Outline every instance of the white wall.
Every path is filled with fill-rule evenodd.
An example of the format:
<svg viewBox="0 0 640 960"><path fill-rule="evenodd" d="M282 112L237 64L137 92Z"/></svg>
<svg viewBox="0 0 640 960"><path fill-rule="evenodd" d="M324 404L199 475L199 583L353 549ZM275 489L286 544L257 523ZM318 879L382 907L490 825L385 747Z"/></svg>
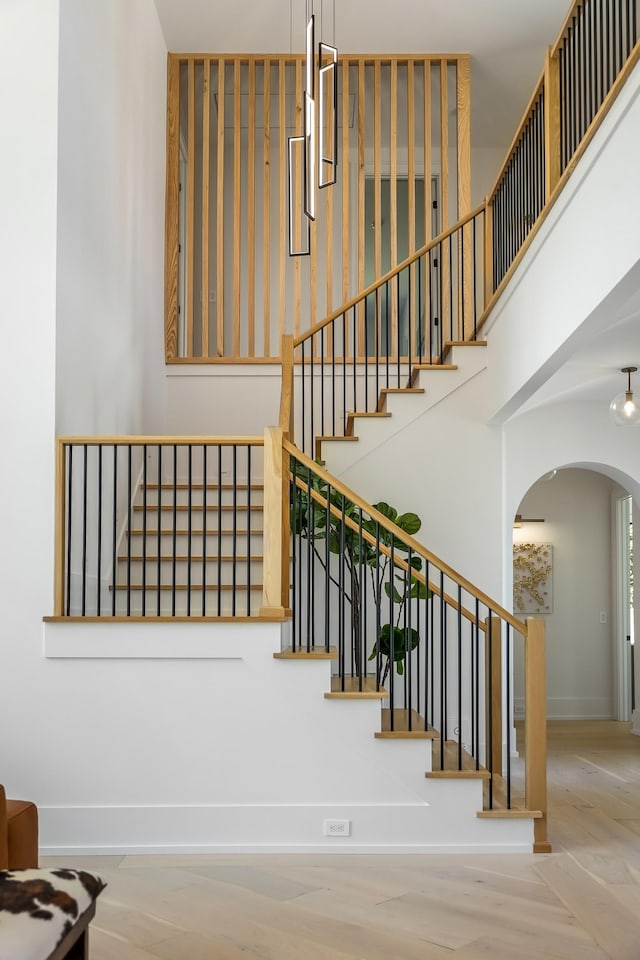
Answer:
<svg viewBox="0 0 640 960"><path fill-rule="evenodd" d="M3 505L2 548L0 555L0 675L3 681L0 702L0 780L14 796L33 783L33 760L38 761L36 743L43 740L48 694L40 659L42 614L51 611L52 597L55 365L58 19L58 0L7 0L0 5L0 115L5 136L5 147L0 153L0 269L3 293L3 348L0 354L0 431L3 467L0 473L0 499Z"/></svg>
<svg viewBox="0 0 640 960"><path fill-rule="evenodd" d="M513 543L551 543L553 548L553 595L552 612L544 615L547 646L547 711L550 718L566 718L613 717L614 614L612 593L611 498L615 484L608 477L593 471L570 468L558 471L554 479L538 481L521 501L517 511L524 517L544 518L543 524L526 524L513 531ZM516 693L516 710L522 704L521 691ZM607 622L600 622L603 614Z"/></svg>
<svg viewBox="0 0 640 960"><path fill-rule="evenodd" d="M164 432L163 293L166 78L166 49L153 0L88 0L65 0L61 7L60 46L57 339L57 370L56 425L58 433L137 433Z"/></svg>

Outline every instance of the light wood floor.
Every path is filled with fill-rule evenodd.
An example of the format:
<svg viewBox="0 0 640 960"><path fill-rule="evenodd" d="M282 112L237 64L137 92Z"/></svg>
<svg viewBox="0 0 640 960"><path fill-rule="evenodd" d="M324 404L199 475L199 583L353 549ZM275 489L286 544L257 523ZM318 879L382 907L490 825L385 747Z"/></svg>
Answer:
<svg viewBox="0 0 640 960"><path fill-rule="evenodd" d="M550 838L555 852L548 856L503 855L367 856L197 856L75 858L61 863L97 868L110 884L99 900L91 941L91 960L311 960L482 960L550 960L640 960L640 738L629 735L629 725L610 722L550 722L549 727Z"/></svg>

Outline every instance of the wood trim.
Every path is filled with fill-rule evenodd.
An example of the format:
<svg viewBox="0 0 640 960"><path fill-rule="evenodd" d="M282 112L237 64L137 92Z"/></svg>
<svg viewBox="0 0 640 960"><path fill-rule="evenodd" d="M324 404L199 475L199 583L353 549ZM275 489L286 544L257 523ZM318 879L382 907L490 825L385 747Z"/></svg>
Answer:
<svg viewBox="0 0 640 960"><path fill-rule="evenodd" d="M456 73L457 152L458 220L469 212L471 205L471 151L470 138L471 122L470 59L460 59L457 64ZM472 272L475 268L475 251L472 244L473 234L470 223L462 228L460 234L462 249L459 253L459 262L462 266L459 285L461 292L460 302L461 310L459 333L463 340L473 336L473 295Z"/></svg>
<svg viewBox="0 0 640 960"><path fill-rule="evenodd" d="M326 285L325 316L333 309L333 261L334 235L334 203L333 203L334 191L330 186L326 191L326 227L325 231L326 243L326 264L325 268L326 274Z"/></svg>
<svg viewBox="0 0 640 960"><path fill-rule="evenodd" d="M573 19L577 14L579 10L584 4L585 0L574 0L565 18L555 43L551 48L551 55L554 56L558 53L561 46L566 36Z"/></svg>
<svg viewBox="0 0 640 960"><path fill-rule="evenodd" d="M225 114L225 75L226 63L222 57L218 62L218 107L217 114L218 118L217 135L217 198L216 202L217 228L216 242L217 246L216 290L217 312L216 347L219 356L224 355L224 162L225 130L224 126Z"/></svg>
<svg viewBox="0 0 640 960"><path fill-rule="evenodd" d="M251 358L255 355L255 270L256 266L255 247L255 144L256 134L255 119L256 115L255 62L250 61L248 66L249 74L248 131L247 176L247 264L246 272L247 300L248 353Z"/></svg>
<svg viewBox="0 0 640 960"><path fill-rule="evenodd" d="M155 623L159 622L172 623L193 623L204 622L208 623L267 622L281 622L286 620L290 617L290 612L277 607L272 614L261 608L260 614L249 616L240 615L234 616L178 616L158 616L150 614L145 616L84 616L46 616L42 618L43 622L76 623L80 624L95 623L105 624L118 623Z"/></svg>
<svg viewBox="0 0 640 960"><path fill-rule="evenodd" d="M493 205L488 203L485 209L484 234L484 247L483 251L484 261L484 305L486 306L490 299L493 293L494 273L493 250Z"/></svg>
<svg viewBox="0 0 640 960"><path fill-rule="evenodd" d="M397 103L398 95L397 62L392 60L390 70L390 172L389 180L390 202L390 264L393 271L397 266L397 132L398 126ZM396 348L398 328L398 308L397 287L395 283L392 287L391 306L391 323L392 355Z"/></svg>
<svg viewBox="0 0 640 960"><path fill-rule="evenodd" d="M279 62L278 77L279 127L280 161L279 166L279 210L280 234L281 240L279 252L279 342L282 342L282 337L285 333L286 317L286 263L287 253L285 246L284 238L288 236L288 229L286 209L287 146L286 135L285 67L285 62L281 58Z"/></svg>
<svg viewBox="0 0 640 960"><path fill-rule="evenodd" d="M362 290L365 285L365 152L365 62L361 59L358 64L358 213L357 226L358 248L358 289ZM358 335L356 349L356 356L364 355L365 331L365 318L364 301L361 301L358 313Z"/></svg>
<svg viewBox="0 0 640 960"><path fill-rule="evenodd" d="M167 64L167 126L166 151L165 231L165 359L170 360L178 355L178 283L179 261L179 195L180 151L179 128L180 96L180 60L169 53Z"/></svg>
<svg viewBox="0 0 640 960"><path fill-rule="evenodd" d="M342 159L342 292L343 302L347 302L349 295L349 274L350 258L349 235L349 177L350 173L349 136L349 61L345 59L342 63L342 122L343 126Z"/></svg>
<svg viewBox="0 0 640 960"><path fill-rule="evenodd" d="M282 339L281 353L282 367L282 382L279 421L279 426L285 436L293 442L294 421L293 394L294 357L293 334L285 334Z"/></svg>
<svg viewBox="0 0 640 960"><path fill-rule="evenodd" d="M545 203L551 195L560 177L560 93L559 70L559 58L558 54L552 57L549 49L546 56L544 85L545 95L545 114L544 118L545 126L544 132L545 140Z"/></svg>
<svg viewBox="0 0 640 960"><path fill-rule="evenodd" d="M526 636L527 625L494 601L487 595L412 537L404 533L400 528L394 527L393 533L416 553L426 560L463 589L471 594L491 610L494 615L511 625L516 632ZM289 441L283 440L283 446L286 451L332 488L337 493L344 496L367 513L372 519L386 529L390 528L389 520L338 479L329 473L307 456ZM457 600L452 600L453 605L457 607ZM474 615L473 622L477 620Z"/></svg>
<svg viewBox="0 0 640 960"><path fill-rule="evenodd" d="M408 249L409 255L415 251L416 241L416 234L415 197L416 193L415 162L415 85L414 62L410 59L407 64L407 137L408 148L407 179L408 209ZM416 265L412 264L409 268L409 288L412 292L409 301L410 305L409 314L409 356L413 355L413 350L416 343L416 304L417 298ZM419 263L417 269L421 269Z"/></svg>
<svg viewBox="0 0 640 960"><path fill-rule="evenodd" d="M241 80L240 61L235 59L234 66L234 163L233 186L234 219L233 242L234 257L233 284L233 349L235 357L240 355L240 315L242 271L241 266L241 181L241 97L240 90Z"/></svg>
<svg viewBox="0 0 640 960"><path fill-rule="evenodd" d="M431 106L431 71L432 65L431 60L425 60L423 71L423 93L424 101L423 106L424 114L423 118L424 134L423 156L424 172L425 231L425 243L429 242L432 238L432 189L431 185L432 173ZM427 303L428 301L428 287L427 289ZM430 282L428 277L426 282Z"/></svg>
<svg viewBox="0 0 640 960"><path fill-rule="evenodd" d="M284 509L283 489L286 488L288 501L288 470L284 473L283 456L283 432L280 427L269 427L265 429L264 444L264 477L265 481L263 523L263 607L270 610L283 609L288 605L283 600L283 573L285 569L283 553L284 538L283 527L287 525L287 543L289 538L288 523L288 509ZM289 586L288 577L288 557L287 555L286 572L286 590L288 595Z"/></svg>
<svg viewBox="0 0 640 960"><path fill-rule="evenodd" d="M210 218L210 95L211 61L206 58L203 64L202 138L202 249L201 253L202 287L202 346L201 351L203 356L209 356L209 240Z"/></svg>
<svg viewBox="0 0 640 960"><path fill-rule="evenodd" d="M264 446L264 436L222 436L186 435L182 436L162 435L119 435L85 436L64 435L57 438L57 442L64 445L111 446L133 445L138 446L165 446L169 445L186 446L190 445L199 446Z"/></svg>
<svg viewBox="0 0 640 960"><path fill-rule="evenodd" d="M194 354L194 266L195 214L195 63L191 59L188 63L188 77L187 81L188 91L188 118L187 151L188 178L187 193L187 251L186 274L187 300L184 320L186 328L186 356L191 358Z"/></svg>
<svg viewBox="0 0 640 960"><path fill-rule="evenodd" d="M66 512L65 508L66 494L66 465L65 446L62 438L56 438L55 445L55 511L54 544L54 615L63 616L64 606L65 578L65 532Z"/></svg>
<svg viewBox="0 0 640 960"><path fill-rule="evenodd" d="M543 618L527 618L526 624L527 630L525 642L525 752L526 808L542 811L542 817L534 822L534 853L551 853L551 847L547 839L547 752L546 711L545 624Z"/></svg>
<svg viewBox="0 0 640 960"><path fill-rule="evenodd" d="M492 617L485 620L485 679L486 701L486 729L491 731L491 753L488 765L493 775L502 776L503 722L502 673L502 632L500 619Z"/></svg>
<svg viewBox="0 0 640 960"><path fill-rule="evenodd" d="M440 106L441 166L441 226L446 230L449 226L449 162L448 158L449 144L448 91L448 63L444 60L440 60Z"/></svg>
<svg viewBox="0 0 640 960"><path fill-rule="evenodd" d="M270 241L271 207L270 203L271 171L271 61L266 58L263 68L263 225L263 353L264 357L271 357L271 282Z"/></svg>
<svg viewBox="0 0 640 960"><path fill-rule="evenodd" d="M300 331L301 317L301 257L297 255L294 259L294 291L293 295L294 305L294 330L297 335ZM302 79L302 60L296 60L295 71L296 80L295 87L297 98L295 112L296 116L295 125L296 136L300 136L304 131L301 95L300 95ZM296 149L295 158L295 183L300 184L302 180L301 152ZM294 240L296 249L300 249L300 217L295 217L295 236Z"/></svg>
<svg viewBox="0 0 640 960"><path fill-rule="evenodd" d="M382 272L382 241L381 218L381 61L376 59L374 66L374 227L375 231L374 240L374 258L376 279Z"/></svg>

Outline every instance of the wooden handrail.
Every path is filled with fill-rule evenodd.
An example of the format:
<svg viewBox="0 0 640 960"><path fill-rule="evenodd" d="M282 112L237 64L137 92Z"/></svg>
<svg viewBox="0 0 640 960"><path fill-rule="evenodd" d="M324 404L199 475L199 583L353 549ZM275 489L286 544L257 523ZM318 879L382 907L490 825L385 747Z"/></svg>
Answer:
<svg viewBox="0 0 640 960"><path fill-rule="evenodd" d="M574 1L567 14L561 28L555 43L551 48L551 55L555 56L558 52L563 42L566 37L573 18L580 8L584 6L585 0L574 0Z"/></svg>
<svg viewBox="0 0 640 960"><path fill-rule="evenodd" d="M491 204L498 189L524 130L530 118L535 105L541 91L544 87L545 73L544 69L542 74L528 103L522 119L512 140L493 186L486 199L486 205ZM487 256L486 250L484 255Z"/></svg>
<svg viewBox="0 0 640 960"><path fill-rule="evenodd" d="M370 295L402 271L463 227L486 209L486 201L483 201L480 205L456 223L419 249L389 271L335 311L294 339L294 349L314 336L349 310L363 301Z"/></svg>
<svg viewBox="0 0 640 960"><path fill-rule="evenodd" d="M233 446L237 445L246 446L264 446L264 437L260 436L174 436L152 435L120 435L110 436L58 436L56 441L66 446L73 445L79 445L98 446L102 445L117 446L139 446L143 445L156 446L176 445L181 446L196 445Z"/></svg>
<svg viewBox="0 0 640 960"><path fill-rule="evenodd" d="M456 599L444 591L433 581L428 581L422 573L410 567L409 563L394 553L393 558L394 565L406 572L436 595L444 600L448 606L458 609L464 618L478 627L483 633L486 629L485 624L468 609L458 603ZM330 513L336 517L350 529L362 536L364 540L391 560L392 550L384 544L377 542L376 538L367 531L360 528L359 524L349 517L343 515L341 510L333 504L329 504ZM316 491L308 488L303 479L296 475L295 482L297 487L307 493L315 501L326 509L327 501ZM384 529L395 534L401 529L387 519ZM368 515L377 511L366 510Z"/></svg>
<svg viewBox="0 0 640 960"><path fill-rule="evenodd" d="M494 601L487 595L412 537L404 532L352 490L321 467L288 441L284 440L282 445L288 454L313 471L315 475L329 485L336 491L347 498L355 505L366 512L372 520L391 532L415 553L435 567L464 590L469 593L501 619L508 623L518 632L526 636L527 630L526 624Z"/></svg>

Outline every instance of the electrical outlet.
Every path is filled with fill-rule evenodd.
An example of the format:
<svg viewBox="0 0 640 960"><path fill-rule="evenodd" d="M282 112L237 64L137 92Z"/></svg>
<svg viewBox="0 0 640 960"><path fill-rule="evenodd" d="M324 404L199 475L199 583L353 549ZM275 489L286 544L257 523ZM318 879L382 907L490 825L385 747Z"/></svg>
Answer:
<svg viewBox="0 0 640 960"><path fill-rule="evenodd" d="M606 624L607 622L607 614L605 611L601 611L600 614L600 623L602 624Z"/></svg>
<svg viewBox="0 0 640 960"><path fill-rule="evenodd" d="M343 820L325 819L323 826L323 832L325 836L344 837L349 837L351 833L351 820Z"/></svg>

